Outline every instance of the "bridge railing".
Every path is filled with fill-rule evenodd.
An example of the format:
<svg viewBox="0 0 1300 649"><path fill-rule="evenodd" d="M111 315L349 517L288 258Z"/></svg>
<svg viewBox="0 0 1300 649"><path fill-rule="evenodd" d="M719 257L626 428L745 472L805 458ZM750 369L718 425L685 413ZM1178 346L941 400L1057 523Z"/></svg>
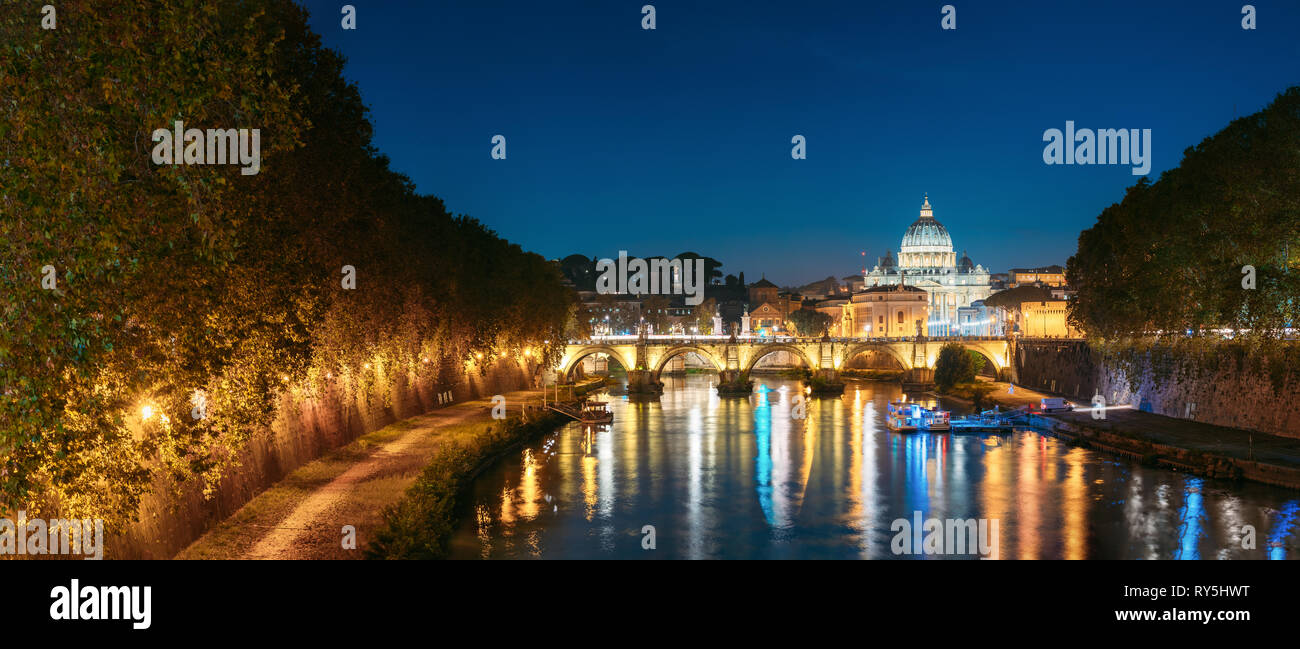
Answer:
<svg viewBox="0 0 1300 649"><path fill-rule="evenodd" d="M569 345L634 344L643 341L652 344L712 344L725 343L731 340L731 335L649 335L642 337L637 334L596 336L583 340L570 340ZM808 344L822 342L847 343L908 343L917 341L918 337L830 337L768 336L748 335L735 337L737 342L752 344ZM922 338L928 342L978 342L982 341L1005 342L1007 338L1000 336L927 336Z"/></svg>

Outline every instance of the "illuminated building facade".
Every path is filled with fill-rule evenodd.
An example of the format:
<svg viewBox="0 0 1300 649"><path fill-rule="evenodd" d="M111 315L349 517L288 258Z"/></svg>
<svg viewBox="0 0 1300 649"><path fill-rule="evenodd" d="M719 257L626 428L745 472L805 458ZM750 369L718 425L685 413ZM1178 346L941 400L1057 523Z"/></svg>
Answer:
<svg viewBox="0 0 1300 649"><path fill-rule="evenodd" d="M928 297L928 314L924 333L934 336L961 335L957 311L991 295L990 272L982 266L974 264L966 254L956 258L951 238L945 227L934 218L932 208L926 195L917 220L904 233L897 260L888 252L872 270L863 273L866 287L905 285L921 289Z"/></svg>

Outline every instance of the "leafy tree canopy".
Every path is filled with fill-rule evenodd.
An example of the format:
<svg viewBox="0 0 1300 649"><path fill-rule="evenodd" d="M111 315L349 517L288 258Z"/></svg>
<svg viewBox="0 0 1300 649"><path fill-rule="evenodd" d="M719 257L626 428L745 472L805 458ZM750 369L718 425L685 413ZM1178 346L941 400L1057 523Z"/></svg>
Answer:
<svg viewBox="0 0 1300 649"><path fill-rule="evenodd" d="M1163 173L1154 184L1145 178L1129 188L1122 201L1103 210L1094 226L1080 234L1077 253L1068 261L1067 279L1079 292L1070 309L1071 324L1104 338L1139 336L1159 331L1200 333L1219 328L1247 329L1252 337L1272 338L1300 322L1300 180L1300 87L1291 87L1261 111L1232 121L1227 127L1186 151L1180 165ZM1254 267L1255 289L1243 288L1245 266Z"/></svg>
<svg viewBox="0 0 1300 649"><path fill-rule="evenodd" d="M41 30L38 10L0 12L0 310L0 508L106 519L114 527L134 517L142 494L160 485L196 482L210 492L243 450L251 434L272 420L286 391L322 391L327 379L358 395L396 379L437 382L439 368L525 349L542 360L556 356L572 303L555 265L504 240L471 218L451 216L438 198L420 195L371 145L372 129L358 90L342 77L343 60L308 29L304 10L288 0L210 3L199 0L69 0L58 4L59 30ZM151 134L180 120L188 127L261 129L261 173L242 176L238 165L154 165ZM355 270L355 291L342 288L345 265ZM46 266L54 268L55 289L42 286ZM201 400L205 416L192 417Z"/></svg>

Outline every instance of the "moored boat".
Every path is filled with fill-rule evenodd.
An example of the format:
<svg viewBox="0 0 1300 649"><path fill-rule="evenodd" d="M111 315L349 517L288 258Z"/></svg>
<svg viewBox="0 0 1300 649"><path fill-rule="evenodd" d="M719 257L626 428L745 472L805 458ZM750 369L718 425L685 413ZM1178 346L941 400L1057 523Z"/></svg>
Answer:
<svg viewBox="0 0 1300 649"><path fill-rule="evenodd" d="M925 432L947 432L950 427L950 412L935 408L928 408L919 403L902 400L890 402L888 406L887 425L891 430L902 432L920 431Z"/></svg>
<svg viewBox="0 0 1300 649"><path fill-rule="evenodd" d="M922 408L919 404L901 401L892 401L888 404L887 411L886 424L889 429L898 432L912 432L919 429Z"/></svg>
<svg viewBox="0 0 1300 649"><path fill-rule="evenodd" d="M601 401L583 401L579 418L582 423L605 423L612 422L613 418L613 413L608 408L607 402Z"/></svg>
<svg viewBox="0 0 1300 649"><path fill-rule="evenodd" d="M936 408L931 409L921 408L921 416L920 429L933 432L945 432L950 430L950 413Z"/></svg>

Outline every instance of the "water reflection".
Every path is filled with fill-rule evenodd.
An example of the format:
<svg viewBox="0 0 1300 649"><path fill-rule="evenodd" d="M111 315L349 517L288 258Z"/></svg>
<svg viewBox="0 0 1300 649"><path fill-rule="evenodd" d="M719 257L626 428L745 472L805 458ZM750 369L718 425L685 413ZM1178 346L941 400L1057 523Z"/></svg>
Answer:
<svg viewBox="0 0 1300 649"><path fill-rule="evenodd" d="M897 386L873 383L852 384L841 399L807 399L802 420L796 417L797 382L765 378L750 398L718 398L708 376L666 377L667 390L659 400L612 399L615 423L598 427L569 426L497 464L475 481L452 548L458 558L893 558L891 523L898 519L997 519L998 558L1293 558L1298 544L1300 503L1293 492L1259 485L1226 483L1142 466L1023 430L1007 436L960 436L892 433L883 425L886 404L902 395ZM642 549L644 525L655 526L655 550ZM915 558L950 558L919 554Z"/></svg>

